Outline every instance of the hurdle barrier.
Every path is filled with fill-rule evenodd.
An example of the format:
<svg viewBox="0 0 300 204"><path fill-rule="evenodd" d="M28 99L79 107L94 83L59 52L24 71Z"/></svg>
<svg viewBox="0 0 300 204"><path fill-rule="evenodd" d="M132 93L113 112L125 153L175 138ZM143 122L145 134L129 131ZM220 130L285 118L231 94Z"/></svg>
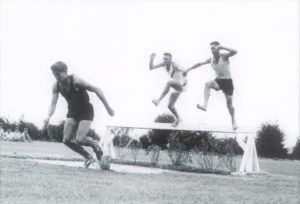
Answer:
<svg viewBox="0 0 300 204"><path fill-rule="evenodd" d="M255 133L254 129L246 128L240 128L235 131L227 127L216 126L204 125L193 125L181 124L176 127L171 126L171 124L167 123L138 124L121 124L110 124L106 126L106 130L104 134L99 143L99 144L103 151L105 156L108 156L116 160L116 156L115 149L113 143L114 134L113 133L113 128L122 128L145 129L149 129L169 130L174 131L178 130L189 131L199 131L215 133L219 133L230 134L234 135L237 142L244 152L242 158L241 164L238 172L233 172L232 175L241 175L255 173L261 173L259 165L255 143ZM244 142L245 138L248 141Z"/></svg>

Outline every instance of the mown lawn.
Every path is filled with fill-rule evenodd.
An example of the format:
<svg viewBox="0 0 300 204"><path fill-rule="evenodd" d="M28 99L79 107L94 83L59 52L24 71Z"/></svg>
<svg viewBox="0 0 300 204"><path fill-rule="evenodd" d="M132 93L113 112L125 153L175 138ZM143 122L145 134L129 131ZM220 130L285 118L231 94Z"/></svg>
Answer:
<svg viewBox="0 0 300 204"><path fill-rule="evenodd" d="M0 204L21 204L26 203L30 204L37 203L131 203L250 203L300 203L299 188L300 190L300 164L298 161L282 160L260 159L260 165L262 170L269 173L266 175L236 176L230 176L210 174L203 174L176 172L156 174L132 174L62 166L58 166L29 161L25 159L18 159L25 156L40 158L61 158L78 160L81 158L63 145L58 143L36 142L31 144L25 143L1 142L0 145L1 158L0 156L1 167Z"/></svg>

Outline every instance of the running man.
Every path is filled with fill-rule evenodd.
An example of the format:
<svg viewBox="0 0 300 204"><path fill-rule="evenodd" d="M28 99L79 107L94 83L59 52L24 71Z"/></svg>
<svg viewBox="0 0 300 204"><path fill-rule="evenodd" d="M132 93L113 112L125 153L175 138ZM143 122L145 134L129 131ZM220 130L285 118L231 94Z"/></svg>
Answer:
<svg viewBox="0 0 300 204"><path fill-rule="evenodd" d="M209 81L206 83L204 93L204 101L203 105L197 104L197 108L204 111L207 111L208 102L210 95L210 89L213 89L217 91L222 90L224 94L226 99L227 105L232 121L232 127L235 131L238 127L236 123L235 118L234 108L232 103L233 99L233 92L234 88L233 83L231 76L231 72L229 64L229 58L237 54L237 51L233 49L222 46L220 44L218 41L210 42L210 46L212 53L212 57L203 62L198 63L193 66L185 71L186 74L191 70L210 63L216 74L215 80ZM224 50L229 51L225 53L221 53L220 50Z"/></svg>
<svg viewBox="0 0 300 204"><path fill-rule="evenodd" d="M163 56L163 62L159 64L155 65L153 65L154 59L156 55L155 53L152 53L150 57L150 62L149 66L150 70L163 67L171 78L167 83L161 95L158 99L153 99L152 102L157 106L160 102L167 94L172 87L174 89L174 92L171 93L169 100L168 107L171 112L172 112L176 119L176 121L171 125L175 127L180 123L183 122L182 121L175 107L175 104L179 97L181 93L185 91L187 87L187 79L186 75L183 70L178 64L173 61L172 60L172 55L169 53L164 53Z"/></svg>
<svg viewBox="0 0 300 204"><path fill-rule="evenodd" d="M100 89L92 85L80 78L74 75L68 75L67 72L68 69L65 63L59 61L52 65L51 68L53 74L57 81L54 84L52 91L52 98L48 115L45 121L46 128L48 125L51 117L55 111L59 93L65 98L68 104L68 109L67 118L64 125L63 138L63 143L73 150L81 155L85 158L85 167L87 168L96 161L93 158L82 146L88 146L92 147L95 153L98 160L100 161L103 153L97 141L95 141L91 138L86 136L89 130L94 116L94 112L92 104L89 101L89 97L87 91L94 92L102 102L110 116L114 116L114 111L109 105L105 97Z"/></svg>

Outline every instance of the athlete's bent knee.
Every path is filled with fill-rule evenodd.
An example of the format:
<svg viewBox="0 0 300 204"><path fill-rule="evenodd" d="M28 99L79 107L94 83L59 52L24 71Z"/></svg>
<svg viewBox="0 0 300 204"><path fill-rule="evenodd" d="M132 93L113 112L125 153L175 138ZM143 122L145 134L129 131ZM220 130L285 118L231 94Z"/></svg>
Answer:
<svg viewBox="0 0 300 204"><path fill-rule="evenodd" d="M168 105L168 109L172 111L174 110L174 106L172 105Z"/></svg>
<svg viewBox="0 0 300 204"><path fill-rule="evenodd" d="M85 140L82 138L76 138L76 143L81 145L85 143Z"/></svg>
<svg viewBox="0 0 300 204"><path fill-rule="evenodd" d="M169 87L173 85L173 82L172 81L168 81L167 83L167 87L168 85Z"/></svg>
<svg viewBox="0 0 300 204"><path fill-rule="evenodd" d="M71 140L72 139L67 138L63 138L63 143L66 145L70 144Z"/></svg>

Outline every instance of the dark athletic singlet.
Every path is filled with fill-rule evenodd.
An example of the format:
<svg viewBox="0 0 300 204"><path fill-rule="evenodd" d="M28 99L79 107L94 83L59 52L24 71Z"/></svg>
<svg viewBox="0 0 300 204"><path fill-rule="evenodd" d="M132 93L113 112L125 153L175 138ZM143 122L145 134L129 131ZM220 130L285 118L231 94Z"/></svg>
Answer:
<svg viewBox="0 0 300 204"><path fill-rule="evenodd" d="M90 120L92 121L94 116L94 112L92 104L89 102L89 98L88 94L86 90L81 88L75 89L73 82L73 75L71 75L70 77L69 75L70 83L70 88L69 92L63 92L60 87L58 83L57 84L58 90L66 100L68 104L68 109L67 118L72 118L79 121L84 120Z"/></svg>

